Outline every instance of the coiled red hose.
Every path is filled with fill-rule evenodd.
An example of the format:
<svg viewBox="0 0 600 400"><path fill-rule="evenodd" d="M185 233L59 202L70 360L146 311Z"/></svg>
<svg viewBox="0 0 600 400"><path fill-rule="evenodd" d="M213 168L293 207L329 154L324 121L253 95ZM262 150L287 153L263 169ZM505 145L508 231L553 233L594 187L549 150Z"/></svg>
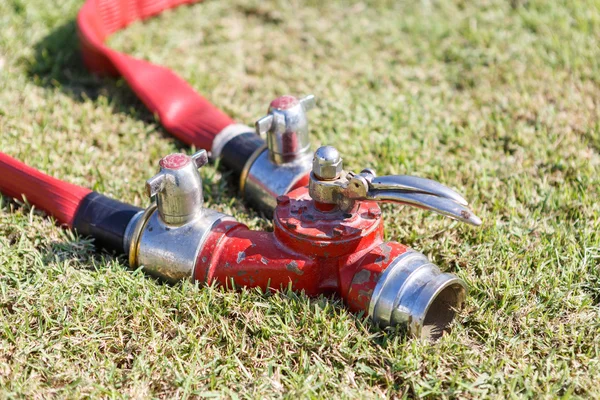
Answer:
<svg viewBox="0 0 600 400"><path fill-rule="evenodd" d="M108 47L104 43L108 36L137 20L143 20L171 8L184 4L194 3L199 0L87 0L79 12L77 20L84 62L92 72L102 75L121 75L150 111L158 115L163 126L176 137L186 143L210 150L215 136L234 121L199 94L181 78L170 70L116 51Z"/></svg>

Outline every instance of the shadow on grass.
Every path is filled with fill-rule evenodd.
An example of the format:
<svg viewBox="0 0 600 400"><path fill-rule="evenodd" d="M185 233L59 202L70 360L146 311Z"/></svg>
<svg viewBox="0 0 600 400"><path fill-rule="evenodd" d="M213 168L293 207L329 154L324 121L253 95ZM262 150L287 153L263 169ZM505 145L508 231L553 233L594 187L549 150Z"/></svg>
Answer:
<svg viewBox="0 0 600 400"><path fill-rule="evenodd" d="M84 65L79 48L79 39L75 19L56 28L47 36L35 44L33 56L25 60L27 67L27 75L36 85L51 89L59 89L75 100L82 102L88 100L96 101L101 97L107 98L114 112L136 117L144 122L155 123L155 117L148 111L122 79L111 77L98 77L89 72ZM171 137L161 129L160 132L166 137Z"/></svg>

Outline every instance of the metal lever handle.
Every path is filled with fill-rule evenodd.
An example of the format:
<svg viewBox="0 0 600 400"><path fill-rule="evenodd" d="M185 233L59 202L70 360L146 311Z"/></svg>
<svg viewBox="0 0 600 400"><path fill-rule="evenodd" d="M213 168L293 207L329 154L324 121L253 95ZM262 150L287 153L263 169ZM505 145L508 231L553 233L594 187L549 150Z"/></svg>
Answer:
<svg viewBox="0 0 600 400"><path fill-rule="evenodd" d="M428 179L413 176L397 175L375 177L373 171L365 170L360 175L368 181L368 190L364 199L386 202L391 202L414 206L432 211L445 216L476 226L481 225L482 221L467 207L468 203L460 194L438 182Z"/></svg>
<svg viewBox="0 0 600 400"><path fill-rule="evenodd" d="M369 193L368 200L380 201L384 202L386 201L414 206L432 211L437 213L478 227L482 222L480 218L475 215L466 207L447 199L431 195L420 193L385 191L374 191Z"/></svg>
<svg viewBox="0 0 600 400"><path fill-rule="evenodd" d="M345 210L350 210L354 205L355 201L366 200L397 203L419 207L478 227L483 222L468 207L468 203L460 194L436 181L413 176L396 175L377 177L373 170L365 169L359 175L351 172L344 173L342 169L342 160L336 149L330 146L318 148L315 155L309 188L311 196L315 201L330 204L337 204Z"/></svg>
<svg viewBox="0 0 600 400"><path fill-rule="evenodd" d="M408 191L438 196L450 199L462 205L468 205L468 203L460 194L438 182L429 179L405 175L392 175L388 176L375 177L370 180L370 187L374 190L381 190Z"/></svg>

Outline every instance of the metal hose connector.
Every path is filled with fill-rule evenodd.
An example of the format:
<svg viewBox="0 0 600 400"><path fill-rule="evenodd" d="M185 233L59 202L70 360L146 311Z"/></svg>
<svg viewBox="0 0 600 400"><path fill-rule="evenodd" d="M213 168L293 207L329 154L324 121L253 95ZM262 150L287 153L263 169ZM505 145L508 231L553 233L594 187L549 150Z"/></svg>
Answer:
<svg viewBox="0 0 600 400"><path fill-rule="evenodd" d="M414 251L409 251L396 258L381 275L374 290L370 301L369 314L375 324L383 328L388 326L403 325L411 336L421 338L436 339L440 337L448 327L454 318L457 310L461 309L465 301L467 290L466 284L458 277L449 273L443 273L422 254Z"/></svg>

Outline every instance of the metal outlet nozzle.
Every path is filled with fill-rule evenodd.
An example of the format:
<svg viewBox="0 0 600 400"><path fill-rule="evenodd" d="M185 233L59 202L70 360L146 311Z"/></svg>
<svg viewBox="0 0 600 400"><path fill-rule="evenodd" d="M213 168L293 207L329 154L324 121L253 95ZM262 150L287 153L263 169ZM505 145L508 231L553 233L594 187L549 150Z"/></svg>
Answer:
<svg viewBox="0 0 600 400"><path fill-rule="evenodd" d="M382 327L401 325L405 326L408 332L415 337L435 339L442 335L454 318L457 310L462 309L467 293L467 286L462 280L453 274L443 273L422 254L414 251L409 251L396 258L382 274L373 292L369 307L369 313L374 323Z"/></svg>

